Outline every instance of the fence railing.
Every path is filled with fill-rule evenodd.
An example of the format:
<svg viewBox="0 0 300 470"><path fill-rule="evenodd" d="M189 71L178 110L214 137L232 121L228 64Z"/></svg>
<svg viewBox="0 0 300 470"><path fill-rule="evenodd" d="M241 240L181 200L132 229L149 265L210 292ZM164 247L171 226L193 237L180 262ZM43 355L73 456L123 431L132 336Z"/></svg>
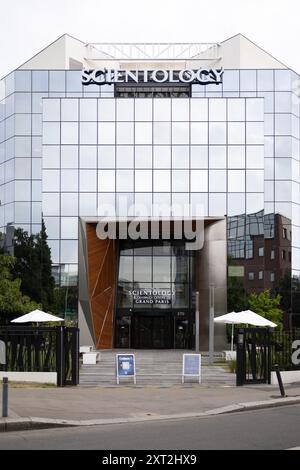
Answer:
<svg viewBox="0 0 300 470"><path fill-rule="evenodd" d="M57 327L45 327L41 326L37 327L27 326L0 326L0 371L25 372L57 372L57 385L62 386L70 384L75 385L78 383L79 343L78 339L79 331L77 328Z"/></svg>
<svg viewBox="0 0 300 470"><path fill-rule="evenodd" d="M300 370L300 329L297 329L285 331L281 331L276 329L270 333L271 359L271 369L274 370L274 365L278 364L280 370ZM298 359L297 358L297 349L299 350Z"/></svg>

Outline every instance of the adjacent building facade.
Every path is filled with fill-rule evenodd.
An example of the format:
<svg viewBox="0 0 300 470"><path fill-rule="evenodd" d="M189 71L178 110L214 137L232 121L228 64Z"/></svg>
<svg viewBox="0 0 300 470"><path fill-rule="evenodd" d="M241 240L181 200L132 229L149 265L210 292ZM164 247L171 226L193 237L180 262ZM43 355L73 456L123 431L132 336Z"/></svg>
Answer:
<svg viewBox="0 0 300 470"><path fill-rule="evenodd" d="M195 315L197 291L199 295L200 327L200 349L208 348L209 317L226 313L242 295L267 289L281 294L286 326L300 326L299 286L300 260L299 76L240 34L219 44L87 44L65 35L7 76L1 82L0 121L0 225L3 233L10 227L20 227L32 234L38 232L44 218L51 249L54 275L63 297L62 312L79 318L83 343L92 343L98 348L193 348L195 341ZM215 346L222 349L226 342L225 328L219 327L215 329ZM103 217L115 230L115 236L103 237ZM190 248L191 234L197 232L198 226L201 242L197 249ZM129 236L134 223L139 236ZM186 225L178 237L179 224Z"/></svg>

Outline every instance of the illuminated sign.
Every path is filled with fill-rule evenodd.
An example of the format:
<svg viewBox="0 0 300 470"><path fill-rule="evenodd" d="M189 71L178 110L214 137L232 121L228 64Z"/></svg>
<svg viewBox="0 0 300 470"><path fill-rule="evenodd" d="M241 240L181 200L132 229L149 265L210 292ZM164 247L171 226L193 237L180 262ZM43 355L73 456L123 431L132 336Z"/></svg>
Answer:
<svg viewBox="0 0 300 470"><path fill-rule="evenodd" d="M162 69L150 70L137 70L133 71L127 70L108 69L104 68L102 69L84 69L82 72L82 84L85 85L95 84L99 85L121 83L154 83L158 84L165 83L172 83L199 84L203 85L212 84L222 84L223 68L202 68L195 70L191 69L175 70L166 70Z"/></svg>

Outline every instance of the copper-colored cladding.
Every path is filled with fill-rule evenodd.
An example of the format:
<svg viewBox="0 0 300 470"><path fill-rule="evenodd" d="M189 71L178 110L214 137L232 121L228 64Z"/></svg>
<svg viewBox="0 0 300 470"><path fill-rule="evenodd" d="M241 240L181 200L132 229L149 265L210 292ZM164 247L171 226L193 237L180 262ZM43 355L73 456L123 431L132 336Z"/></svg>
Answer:
<svg viewBox="0 0 300 470"><path fill-rule="evenodd" d="M87 223L86 228L88 260L89 296L96 343L95 345L97 349L109 349L113 347L113 341L114 333L113 329L117 279L117 241L108 239L104 240L99 239L96 234L96 224Z"/></svg>

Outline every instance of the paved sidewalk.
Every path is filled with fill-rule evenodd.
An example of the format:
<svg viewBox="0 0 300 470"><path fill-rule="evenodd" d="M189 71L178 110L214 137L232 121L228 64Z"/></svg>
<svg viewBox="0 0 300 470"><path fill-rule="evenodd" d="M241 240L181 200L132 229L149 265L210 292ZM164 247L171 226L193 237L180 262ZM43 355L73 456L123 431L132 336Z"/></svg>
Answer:
<svg viewBox="0 0 300 470"><path fill-rule="evenodd" d="M148 386L140 388L122 386L118 387L91 387L87 388L77 387L53 388L9 388L9 406L11 418L22 418L33 417L75 421L133 419L163 418L165 416L187 414L192 414L196 415L225 407L235 407L245 403L249 405L266 401L271 403L275 398L281 400L278 386L266 385L261 385L237 387L221 386L213 388L200 385L189 384L182 386L174 386L166 388ZM289 397L296 397L300 400L300 383L292 385L286 385L286 392Z"/></svg>

